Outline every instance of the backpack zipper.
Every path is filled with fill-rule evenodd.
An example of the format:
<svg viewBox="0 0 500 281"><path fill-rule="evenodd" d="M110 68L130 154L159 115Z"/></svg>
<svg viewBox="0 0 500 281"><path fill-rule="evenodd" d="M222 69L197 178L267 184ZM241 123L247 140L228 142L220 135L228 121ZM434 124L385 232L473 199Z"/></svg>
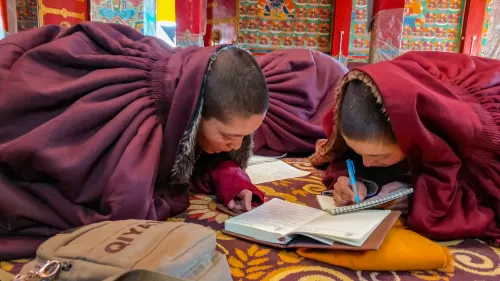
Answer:
<svg viewBox="0 0 500 281"><path fill-rule="evenodd" d="M21 274L16 275L13 281L35 281L33 280L42 281L51 281L57 278L62 270L67 271L72 267L70 263L53 260L44 261L43 259L37 257L36 262L37 264L33 270L31 270L25 274L21 275Z"/></svg>
<svg viewBox="0 0 500 281"><path fill-rule="evenodd" d="M37 269L36 274L40 279L42 281L44 281L53 280L58 277L61 271L68 271L70 270L72 266L71 264L67 262L63 262L56 260L45 260L39 257L36 258L37 265L38 271Z"/></svg>

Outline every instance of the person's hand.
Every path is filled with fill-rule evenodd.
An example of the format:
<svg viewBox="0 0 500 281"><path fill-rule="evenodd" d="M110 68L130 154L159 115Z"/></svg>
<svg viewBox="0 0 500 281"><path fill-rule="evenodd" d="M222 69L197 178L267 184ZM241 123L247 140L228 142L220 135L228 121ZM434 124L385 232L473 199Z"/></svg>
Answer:
<svg viewBox="0 0 500 281"><path fill-rule="evenodd" d="M348 205L355 203L355 198L354 193L350 185L350 178L342 176L337 179L337 182L334 184L333 199L337 207ZM357 181L358 193L359 200L362 201L366 198L367 191L366 187L363 182Z"/></svg>
<svg viewBox="0 0 500 281"><path fill-rule="evenodd" d="M402 212L402 214L408 214L409 209L409 196L406 196L399 198L386 203L379 206L379 208L395 210L398 210ZM401 186L405 186L406 184L399 182L393 182L382 186L382 187L378 195L378 196L382 197L401 188Z"/></svg>
<svg viewBox="0 0 500 281"><path fill-rule="evenodd" d="M252 204L253 194L250 190L246 189L244 189L232 200L228 203L227 207L231 210L236 211L250 211L252 208Z"/></svg>

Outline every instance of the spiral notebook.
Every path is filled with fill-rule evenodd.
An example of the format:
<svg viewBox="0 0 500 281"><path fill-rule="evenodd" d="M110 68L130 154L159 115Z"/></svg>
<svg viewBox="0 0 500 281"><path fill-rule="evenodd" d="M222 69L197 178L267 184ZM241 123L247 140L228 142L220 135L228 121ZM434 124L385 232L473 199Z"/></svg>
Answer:
<svg viewBox="0 0 500 281"><path fill-rule="evenodd" d="M245 171L248 175L250 179L253 184L258 184L280 180L308 176L310 172L301 170L294 167L280 160L279 158L271 157L258 156L254 155L249 160L248 166Z"/></svg>
<svg viewBox="0 0 500 281"><path fill-rule="evenodd" d="M413 188L407 186L403 186L389 193L382 195L378 195L366 200L359 203L347 206L340 207L336 206L333 199L330 191L324 192L323 195L318 195L317 198L318 203L321 209L333 215L337 215L356 211L366 209L373 208L392 201L408 195L413 193Z"/></svg>

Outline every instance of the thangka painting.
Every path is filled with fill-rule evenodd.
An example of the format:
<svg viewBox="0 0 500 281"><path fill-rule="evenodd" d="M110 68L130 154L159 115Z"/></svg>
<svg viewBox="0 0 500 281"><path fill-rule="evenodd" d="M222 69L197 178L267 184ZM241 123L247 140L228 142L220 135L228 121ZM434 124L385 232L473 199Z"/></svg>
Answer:
<svg viewBox="0 0 500 281"><path fill-rule="evenodd" d="M17 28L19 32L24 31L38 27L38 7L37 0L16 0L17 18Z"/></svg>
<svg viewBox="0 0 500 281"><path fill-rule="evenodd" d="M243 47L249 49L254 53L265 52L277 49L290 48L307 48L330 53L331 49L331 36L333 9L333 0L239 0L238 28L238 43Z"/></svg>
<svg viewBox="0 0 500 281"><path fill-rule="evenodd" d="M412 50L439 51L458 52L460 43L461 30L465 0L406 0L405 7L405 14L403 30L402 53Z"/></svg>
<svg viewBox="0 0 500 281"><path fill-rule="evenodd" d="M90 0L90 10L91 20L104 22L128 25L145 35L156 35L156 0Z"/></svg>
<svg viewBox="0 0 500 281"><path fill-rule="evenodd" d="M370 43L370 35L368 31L367 6L367 0L353 0L353 6L351 20L351 26L349 42L349 52L347 57L348 61L357 62L368 62L369 57Z"/></svg>

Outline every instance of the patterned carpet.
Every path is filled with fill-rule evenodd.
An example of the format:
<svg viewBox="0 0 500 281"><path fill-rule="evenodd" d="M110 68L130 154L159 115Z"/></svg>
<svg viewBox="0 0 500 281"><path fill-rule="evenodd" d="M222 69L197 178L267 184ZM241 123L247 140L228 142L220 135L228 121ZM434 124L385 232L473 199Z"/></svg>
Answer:
<svg viewBox="0 0 500 281"><path fill-rule="evenodd" d="M420 280L439 281L486 281L500 280L500 249L491 247L477 240L454 241L443 243L451 248L455 261L455 269L447 271L443 270L404 272L384 272L354 271L304 259L291 252L276 250L235 239L220 232L228 215L216 212L216 204L211 196L201 195L193 195L191 199L191 205L187 212L170 220L196 223L209 227L217 232L218 239L217 250L227 255L234 280L241 281L253 280L314 281L349 281L353 280L366 281L416 281ZM297 168L312 171L311 175L307 177L281 181L260 185L259 188L266 194L267 198L279 198L293 202L316 206L315 196L325 189L321 182L321 172L312 168L302 159L286 159L285 161ZM17 260L0 262L1 269L13 274L17 273L28 260ZM0 270L0 281L8 281L5 276L2 280L2 274Z"/></svg>

